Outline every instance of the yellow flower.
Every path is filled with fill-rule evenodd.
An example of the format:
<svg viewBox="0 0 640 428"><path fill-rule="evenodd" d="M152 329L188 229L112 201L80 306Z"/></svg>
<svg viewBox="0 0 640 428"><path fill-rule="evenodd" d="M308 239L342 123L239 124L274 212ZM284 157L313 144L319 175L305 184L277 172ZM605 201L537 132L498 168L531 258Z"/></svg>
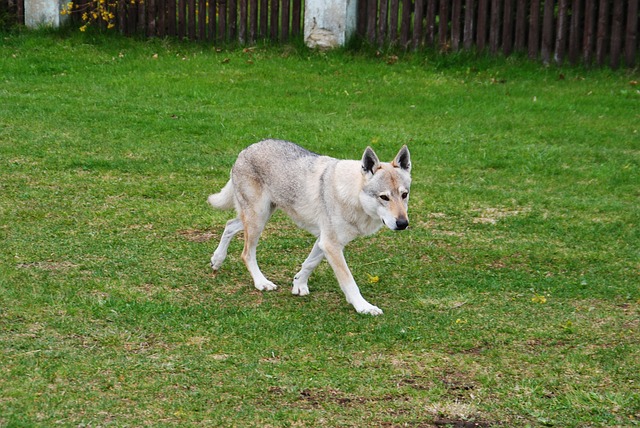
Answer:
<svg viewBox="0 0 640 428"><path fill-rule="evenodd" d="M466 324L468 321L465 319L461 319L459 318L456 320L456 324Z"/></svg>
<svg viewBox="0 0 640 428"><path fill-rule="evenodd" d="M534 297L530 300L534 303L538 303L542 304L546 303L547 300L545 296L541 295L534 295Z"/></svg>
<svg viewBox="0 0 640 428"><path fill-rule="evenodd" d="M377 283L379 282L379 278L376 274L376 276L373 276L369 274L367 274L368 278L368 282L374 284L372 283Z"/></svg>
<svg viewBox="0 0 640 428"><path fill-rule="evenodd" d="M84 25L82 26L78 29L82 32L86 31L86 27L88 26Z"/></svg>

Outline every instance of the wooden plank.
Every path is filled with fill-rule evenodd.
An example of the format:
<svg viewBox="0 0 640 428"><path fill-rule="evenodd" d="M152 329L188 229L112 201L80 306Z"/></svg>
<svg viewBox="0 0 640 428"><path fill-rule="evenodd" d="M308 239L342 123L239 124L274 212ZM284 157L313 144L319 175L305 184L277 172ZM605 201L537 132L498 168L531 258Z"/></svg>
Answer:
<svg viewBox="0 0 640 428"><path fill-rule="evenodd" d="M399 0L390 0L390 9L389 16L390 14L389 35L389 43L392 45L396 45L399 40L398 26L399 22L399 10L400 4ZM418 0L421 2L424 0Z"/></svg>
<svg viewBox="0 0 640 428"><path fill-rule="evenodd" d="M377 10L377 0L367 0L367 28L366 32L368 41L371 45L375 45L376 35Z"/></svg>
<svg viewBox="0 0 640 428"><path fill-rule="evenodd" d="M292 14L291 37L295 37L301 34L301 30L302 24L301 26L302 8L302 0L293 0Z"/></svg>
<svg viewBox="0 0 640 428"><path fill-rule="evenodd" d="M258 0L250 0L248 8L248 32L247 39L248 43L252 44L256 42L258 35L258 20L259 16L258 11Z"/></svg>
<svg viewBox="0 0 640 428"><path fill-rule="evenodd" d="M610 67L615 70L619 68L622 48L623 22L625 21L623 15L624 11L623 6L623 0L614 0L613 5L610 53Z"/></svg>
<svg viewBox="0 0 640 428"><path fill-rule="evenodd" d="M206 18L207 14L207 4L206 0L198 0L198 14L197 18L198 22L198 33L197 38L200 40L206 40L207 20Z"/></svg>
<svg viewBox="0 0 640 428"><path fill-rule="evenodd" d="M413 37L412 35L413 43L413 48L416 49L422 45L423 33L424 4L424 0L415 0L414 7L415 7L414 12Z"/></svg>
<svg viewBox="0 0 640 428"><path fill-rule="evenodd" d="M630 68L635 67L637 44L638 20L638 0L629 0L627 14L627 21L625 37L625 65Z"/></svg>
<svg viewBox="0 0 640 428"><path fill-rule="evenodd" d="M582 50L582 55L584 63L587 65L591 64L593 57L595 42L596 4L596 0L586 0L584 14L584 30Z"/></svg>
<svg viewBox="0 0 640 428"><path fill-rule="evenodd" d="M582 0L573 0L571 10L571 18L569 36L569 52L568 54L570 63L574 65L578 63L580 52L580 25L582 21Z"/></svg>
<svg viewBox="0 0 640 428"><path fill-rule="evenodd" d="M25 11L24 0L19 0L17 1L16 10L16 14L18 19L18 23L21 25L25 25Z"/></svg>
<svg viewBox="0 0 640 428"><path fill-rule="evenodd" d="M239 43L243 45L247 42L247 33L248 11L248 6L249 0L238 0L239 11L240 9L238 24L238 39Z"/></svg>
<svg viewBox="0 0 640 428"><path fill-rule="evenodd" d="M518 1L517 4L515 24L514 49L515 50L520 52L525 50L525 44L527 31L526 8L526 1Z"/></svg>
<svg viewBox="0 0 640 428"><path fill-rule="evenodd" d="M264 39L268 37L268 9L269 11L268 2L270 0L259 0L260 4L259 9L260 16L259 27L259 37Z"/></svg>
<svg viewBox="0 0 640 428"><path fill-rule="evenodd" d="M272 41L276 41L278 37L278 33L279 27L278 23L279 13L279 0L270 0L270 7L269 36Z"/></svg>
<svg viewBox="0 0 640 428"><path fill-rule="evenodd" d="M356 24L356 33L360 38L364 39L366 35L367 6L366 1L362 0L358 0L356 7L357 7L356 11L357 15Z"/></svg>
<svg viewBox="0 0 640 428"><path fill-rule="evenodd" d="M138 14L138 10L139 6L137 2L133 4L129 3L127 9L128 10L127 17L127 34L129 35L135 33L137 30Z"/></svg>
<svg viewBox="0 0 640 428"><path fill-rule="evenodd" d="M538 56L540 48L540 0L532 0L531 2L529 20L529 27L528 50L528 55L530 59L536 59Z"/></svg>
<svg viewBox="0 0 640 428"><path fill-rule="evenodd" d="M402 46L406 49L409 43L409 34L411 19L411 0L402 0L402 11L401 32L400 37Z"/></svg>
<svg viewBox="0 0 640 428"><path fill-rule="evenodd" d="M448 50L448 46L449 42L448 37L448 27L450 18L448 4L449 6L449 0L442 0L440 3L439 14L438 37L438 48L444 51Z"/></svg>
<svg viewBox="0 0 640 428"><path fill-rule="evenodd" d="M126 0L118 0L117 7L117 11L118 31L122 34L127 34L126 17Z"/></svg>
<svg viewBox="0 0 640 428"><path fill-rule="evenodd" d="M378 9L379 15L377 33L377 38L376 36L378 46L382 47L387 37L388 10L388 0L379 0L379 7Z"/></svg>
<svg viewBox="0 0 640 428"><path fill-rule="evenodd" d="M207 2L208 24L208 35L207 39L211 42L215 40L217 32L217 19L216 14L217 16L216 0L210 0ZM175 0L167 0L171 3L175 3Z"/></svg>
<svg viewBox="0 0 640 428"><path fill-rule="evenodd" d="M491 3L490 29L489 36L490 52L493 54L497 54L500 42L500 34L501 0L492 0Z"/></svg>
<svg viewBox="0 0 640 428"><path fill-rule="evenodd" d="M178 37L181 39L185 37L186 33L186 0L178 0Z"/></svg>
<svg viewBox="0 0 640 428"><path fill-rule="evenodd" d="M461 21L462 13L462 0L453 0L451 18L451 47L453 51L459 51L461 44L461 31L462 25Z"/></svg>
<svg viewBox="0 0 640 428"><path fill-rule="evenodd" d="M513 42L514 20L514 15L513 2L507 0L504 4L503 18L502 31L502 48L504 56L509 56L513 50Z"/></svg>
<svg viewBox="0 0 640 428"><path fill-rule="evenodd" d="M568 13L568 0L560 0L558 6L558 13L556 33L555 41L554 58L555 63L559 65L563 64L566 49Z"/></svg>
<svg viewBox="0 0 640 428"><path fill-rule="evenodd" d="M428 0L427 6L426 19L426 45L433 46L435 42L435 30L436 26L435 22L437 6L437 0Z"/></svg>
<svg viewBox="0 0 640 428"><path fill-rule="evenodd" d="M488 0L479 0L478 8L477 32L476 43L478 51L482 51L485 49L487 37L487 30L488 8Z"/></svg>
<svg viewBox="0 0 640 428"><path fill-rule="evenodd" d="M290 8L291 10L290 0L282 0L281 5L280 12L281 10L280 19L280 41L287 41L289 37L290 27Z"/></svg>
<svg viewBox="0 0 640 428"><path fill-rule="evenodd" d="M218 2L218 24L217 28L218 32L218 40L223 42L227 42L227 0L209 0Z"/></svg>
<svg viewBox="0 0 640 428"><path fill-rule="evenodd" d="M187 24L188 34L188 38L195 41L196 35L196 7L195 0L188 0L187 4L188 10L187 9L188 15L188 20Z"/></svg>
<svg viewBox="0 0 640 428"><path fill-rule="evenodd" d="M228 21L227 19L228 33L229 41L235 41L238 36L238 29L237 25L238 17L238 0L227 0L228 2L227 13L228 11Z"/></svg>
<svg viewBox="0 0 640 428"><path fill-rule="evenodd" d="M137 28L136 32L139 34L145 34L146 32L146 4L144 3L138 3L137 6Z"/></svg>
<svg viewBox="0 0 640 428"><path fill-rule="evenodd" d="M171 37L175 37L177 34L176 22L177 6L177 0L167 0L166 5L166 34Z"/></svg>
<svg viewBox="0 0 640 428"><path fill-rule="evenodd" d="M166 36L166 8L167 10L166 0L156 0L157 4L156 3L157 11L156 10L157 17L157 21L156 30L158 37L162 37Z"/></svg>
<svg viewBox="0 0 640 428"><path fill-rule="evenodd" d="M474 37L474 16L475 0L466 0L465 4L465 8L463 32L463 46L465 50L469 50L473 47Z"/></svg>
<svg viewBox="0 0 640 428"><path fill-rule="evenodd" d="M187 4L186 0L178 0L178 29L177 34L180 39L184 38L184 37L187 32L187 18L186 20L187 12Z"/></svg>
<svg viewBox="0 0 640 428"><path fill-rule="evenodd" d="M543 19L542 36L541 55L543 63L547 66L550 62L553 48L554 12L554 0L544 0L544 6Z"/></svg>
<svg viewBox="0 0 640 428"><path fill-rule="evenodd" d="M601 67L604 63L607 52L607 42L609 22L609 0L600 0L600 5L598 13L597 31L596 40L596 50L595 55L597 64Z"/></svg>

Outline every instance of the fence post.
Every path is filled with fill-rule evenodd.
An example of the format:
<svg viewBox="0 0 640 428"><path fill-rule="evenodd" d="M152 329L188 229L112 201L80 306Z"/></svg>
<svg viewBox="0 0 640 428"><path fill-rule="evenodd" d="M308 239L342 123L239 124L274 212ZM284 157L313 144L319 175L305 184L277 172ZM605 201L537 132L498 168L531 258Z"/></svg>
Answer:
<svg viewBox="0 0 640 428"><path fill-rule="evenodd" d="M356 27L357 0L305 0L304 21L304 38L305 42L309 47L330 48L344 45L347 40L355 33Z"/></svg>
<svg viewBox="0 0 640 428"><path fill-rule="evenodd" d="M61 0L25 0L24 3L25 25L30 28L36 28L43 26L59 27L66 19L68 15L61 15L62 8L67 1Z"/></svg>

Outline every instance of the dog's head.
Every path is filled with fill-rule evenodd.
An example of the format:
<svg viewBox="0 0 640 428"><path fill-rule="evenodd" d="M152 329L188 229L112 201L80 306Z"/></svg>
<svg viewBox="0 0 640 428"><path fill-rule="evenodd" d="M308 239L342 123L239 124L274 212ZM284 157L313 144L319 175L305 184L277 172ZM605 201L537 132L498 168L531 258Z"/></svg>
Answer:
<svg viewBox="0 0 640 428"><path fill-rule="evenodd" d="M371 217L379 217L384 224L391 230L403 230L407 228L409 223L407 213L411 178L410 174L411 166L409 150L405 144L400 150L393 161L389 163L380 162L374 151L368 146L362 157L362 173L364 177L364 184L360 199L365 210Z"/></svg>

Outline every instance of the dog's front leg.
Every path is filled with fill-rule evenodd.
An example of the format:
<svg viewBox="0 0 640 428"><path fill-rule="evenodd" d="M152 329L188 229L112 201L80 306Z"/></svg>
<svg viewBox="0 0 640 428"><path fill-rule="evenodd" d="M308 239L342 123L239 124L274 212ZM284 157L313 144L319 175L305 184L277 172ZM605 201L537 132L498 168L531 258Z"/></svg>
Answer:
<svg viewBox="0 0 640 428"><path fill-rule="evenodd" d="M369 303L363 298L355 281L349 269L343 254L343 246L332 242L320 240L319 245L332 268L348 303L352 304L356 311L362 314L379 315L383 313L381 309Z"/></svg>

